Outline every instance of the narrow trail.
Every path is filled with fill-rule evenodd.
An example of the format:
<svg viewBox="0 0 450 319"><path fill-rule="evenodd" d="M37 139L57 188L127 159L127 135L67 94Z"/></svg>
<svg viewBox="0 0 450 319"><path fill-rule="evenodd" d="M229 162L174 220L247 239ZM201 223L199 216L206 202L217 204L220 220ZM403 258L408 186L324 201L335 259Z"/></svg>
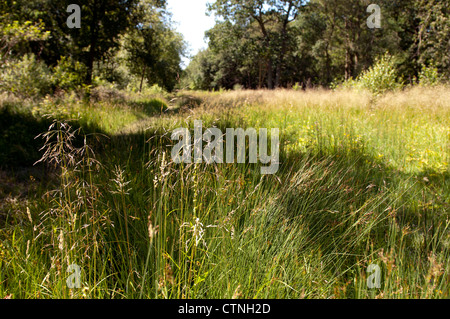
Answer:
<svg viewBox="0 0 450 319"><path fill-rule="evenodd" d="M147 114L143 117L132 123L125 126L118 132L115 134L129 134L138 133L144 131L153 126L151 125L160 120L165 117L168 117L187 111L191 110L196 107L197 107L204 102L197 97L189 95L183 94L184 95L179 95L176 93L163 100L165 104L163 104L160 112L155 112L152 114Z"/></svg>

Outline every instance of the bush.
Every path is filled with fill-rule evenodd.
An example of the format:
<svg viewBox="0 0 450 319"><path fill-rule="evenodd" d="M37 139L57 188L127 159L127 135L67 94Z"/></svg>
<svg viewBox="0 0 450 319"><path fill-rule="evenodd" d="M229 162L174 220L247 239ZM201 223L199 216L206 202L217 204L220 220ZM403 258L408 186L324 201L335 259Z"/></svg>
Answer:
<svg viewBox="0 0 450 319"><path fill-rule="evenodd" d="M52 76L51 72L44 62L40 61L37 61L34 55L26 55L18 60L7 60L0 68L0 89L20 97L34 97L43 96L51 92L52 84Z"/></svg>
<svg viewBox="0 0 450 319"><path fill-rule="evenodd" d="M149 94L160 95L166 95L167 93L167 91L162 87L157 84L155 84L153 85L147 89L146 90L145 92Z"/></svg>
<svg viewBox="0 0 450 319"><path fill-rule="evenodd" d="M54 68L53 73L52 82L55 87L64 90L70 90L82 88L83 84L84 78L86 74L86 67L82 63L74 61L70 58L65 57L61 57L60 61L59 61L57 66Z"/></svg>
<svg viewBox="0 0 450 319"><path fill-rule="evenodd" d="M164 88L157 84L150 84L147 79L144 79L143 83L142 84L142 90L140 90L141 88L141 79L135 76L131 76L128 84L126 90L127 91L131 93L141 93L144 95L155 95L166 96L169 94L168 93Z"/></svg>
<svg viewBox="0 0 450 319"><path fill-rule="evenodd" d="M439 85L442 81L443 83L443 78L439 73L438 69L435 64L434 65L433 63L428 66L424 65L423 64L421 72L419 74L419 85L422 86L434 86Z"/></svg>
<svg viewBox="0 0 450 319"><path fill-rule="evenodd" d="M336 87L345 88L356 88L369 90L371 92L376 95L382 94L388 91L403 88L403 81L398 78L395 59L388 53L376 59L372 67L365 71L356 79L351 79Z"/></svg>
<svg viewBox="0 0 450 319"><path fill-rule="evenodd" d="M126 99L126 95L112 84L108 84L110 85L103 85L95 87L90 90L90 97L92 101L96 102L103 101L107 101L119 103L124 103Z"/></svg>
<svg viewBox="0 0 450 319"><path fill-rule="evenodd" d="M398 89L402 87L403 85L400 80L399 82L395 63L395 59L387 53L381 57L376 59L375 64L371 68L364 72L358 77L356 81L358 85L370 91L375 94L381 94L387 91Z"/></svg>

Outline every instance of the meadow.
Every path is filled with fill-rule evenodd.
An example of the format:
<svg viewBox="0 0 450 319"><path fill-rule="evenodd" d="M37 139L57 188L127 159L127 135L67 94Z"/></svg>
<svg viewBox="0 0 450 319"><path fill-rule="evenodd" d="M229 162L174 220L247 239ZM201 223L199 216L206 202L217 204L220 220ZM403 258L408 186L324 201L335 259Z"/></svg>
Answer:
<svg viewBox="0 0 450 319"><path fill-rule="evenodd" d="M89 103L74 94L48 97L39 101L25 101L6 95L0 97L1 144L0 201L0 298L366 298L450 298L450 170L450 88L446 86L410 88L378 95L356 90L243 90L212 92L182 91L170 95L163 92L129 93L101 90ZM171 131L178 127L193 127L194 120L203 120L204 127L231 128L280 128L280 170L274 175L260 175L260 164L175 164L171 159ZM368 288L369 265L378 265L381 271L381 287ZM81 267L79 288L70 289L66 283L72 279L71 264Z"/></svg>

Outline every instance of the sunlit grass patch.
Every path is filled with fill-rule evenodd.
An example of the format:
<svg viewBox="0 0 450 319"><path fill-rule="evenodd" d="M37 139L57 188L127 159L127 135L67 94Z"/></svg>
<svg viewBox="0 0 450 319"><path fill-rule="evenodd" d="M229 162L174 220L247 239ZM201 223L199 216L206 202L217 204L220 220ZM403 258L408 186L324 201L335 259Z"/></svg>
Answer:
<svg viewBox="0 0 450 319"><path fill-rule="evenodd" d="M27 110L29 116L39 117L49 113L58 118L47 135L51 152L44 158L57 166L45 166L53 175L52 183L31 188L27 194L13 194L13 188L3 188L0 194L5 200L0 209L8 216L0 232L0 297L27 298L432 298L448 298L450 291L448 277L450 234L448 215L450 209L449 156L449 88L439 87L432 89L412 89L375 98L365 92L339 91L278 91L188 92L198 102L187 107L174 107L159 97L132 96L126 103L105 101L89 104L74 99L62 105L50 98ZM175 164L171 159L171 131L179 127L193 127L194 120L202 120L204 127L233 128L280 128L281 170L274 176L262 176L256 164ZM78 264L82 269L80 289L68 289L68 266ZM373 263L381 268L381 288L369 289L367 269ZM21 204L15 204L13 199L20 195Z"/></svg>

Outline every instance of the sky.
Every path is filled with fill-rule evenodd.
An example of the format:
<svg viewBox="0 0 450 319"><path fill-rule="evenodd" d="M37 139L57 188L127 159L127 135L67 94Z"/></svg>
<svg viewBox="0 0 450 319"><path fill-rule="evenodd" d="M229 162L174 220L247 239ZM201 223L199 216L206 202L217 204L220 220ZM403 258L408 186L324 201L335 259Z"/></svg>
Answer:
<svg viewBox="0 0 450 319"><path fill-rule="evenodd" d="M172 19L177 30L179 32L183 35L185 40L188 44L188 48L190 49L189 53L192 57L201 49L207 47L207 43L204 40L204 32L213 27L215 23L213 16L206 16L206 4L212 0L167 0L169 12L173 14ZM190 63L188 58L183 59L184 68Z"/></svg>

